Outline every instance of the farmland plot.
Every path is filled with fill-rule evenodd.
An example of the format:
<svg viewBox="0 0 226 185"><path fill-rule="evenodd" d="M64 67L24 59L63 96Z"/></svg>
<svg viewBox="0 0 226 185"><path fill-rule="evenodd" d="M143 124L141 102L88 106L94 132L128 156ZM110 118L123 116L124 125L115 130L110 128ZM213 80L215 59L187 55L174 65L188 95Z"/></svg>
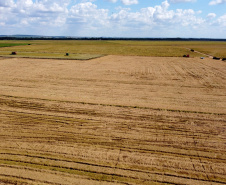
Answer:
<svg viewBox="0 0 226 185"><path fill-rule="evenodd" d="M0 155L0 184L110 184L184 184L199 185L226 184L226 148L225 144L226 134L226 63L209 59L201 60L197 58L178 58L111 56L87 61L75 61L32 59L4 59L0 60Z"/></svg>

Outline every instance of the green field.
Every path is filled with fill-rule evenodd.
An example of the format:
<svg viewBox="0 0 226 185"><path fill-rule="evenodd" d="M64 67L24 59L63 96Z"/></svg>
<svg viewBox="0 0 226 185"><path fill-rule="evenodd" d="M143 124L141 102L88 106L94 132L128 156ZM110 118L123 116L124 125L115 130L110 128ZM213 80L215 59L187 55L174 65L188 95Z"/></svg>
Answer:
<svg viewBox="0 0 226 185"><path fill-rule="evenodd" d="M4 43L0 42L0 48L3 47L9 47L16 46L25 45L29 45L25 43L7 43L9 42L6 43L2 42Z"/></svg>
<svg viewBox="0 0 226 185"><path fill-rule="evenodd" d="M188 54L192 57L199 57L204 55L197 53L191 52L190 49L194 49L197 51L210 55L223 58L226 57L226 42L222 42L186 41L100 41L55 41L57 40L45 41L36 40L34 41L31 40L27 41L0 41L0 56L10 56L12 51L16 51L19 54L16 56L27 57L50 58L58 58L81 59L86 59L95 58L104 55L142 56L169 57L181 57L186 54ZM69 57L65 57L65 53L70 53Z"/></svg>
<svg viewBox="0 0 226 185"><path fill-rule="evenodd" d="M13 52L5 51L0 51L0 56L7 57L5 56L9 57L26 58L30 58L47 59L59 59L76 60L87 60L101 57L102 56L104 55L96 54L90 54L86 53L82 54L76 53L69 54L67 57L65 53L57 53L39 52L26 52L20 51L22 52L17 52L17 55L12 55L11 53Z"/></svg>

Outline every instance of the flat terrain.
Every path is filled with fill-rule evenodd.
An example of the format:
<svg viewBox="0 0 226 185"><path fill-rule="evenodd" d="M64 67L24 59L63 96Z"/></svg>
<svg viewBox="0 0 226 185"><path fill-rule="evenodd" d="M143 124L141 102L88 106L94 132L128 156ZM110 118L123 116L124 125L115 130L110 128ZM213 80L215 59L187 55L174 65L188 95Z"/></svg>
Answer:
<svg viewBox="0 0 226 185"><path fill-rule="evenodd" d="M110 55L96 59L85 61L8 58L0 58L0 184L69 184L116 185L123 184L132 185L141 184L152 185L158 184L215 185L226 184L226 62L209 59L168 57L114 56Z"/></svg>
<svg viewBox="0 0 226 185"><path fill-rule="evenodd" d="M13 52L17 52L17 57L50 58L78 59L90 59L95 58L99 56L106 55L136 56L144 56L167 57L181 57L188 54L192 57L200 57L205 55L198 53L189 51L192 49L194 49L199 52L213 56L222 58L226 58L226 42L200 41L110 41L112 40L104 41L101 40L97 41L90 41L78 40L62 41L53 40L49 41L37 40L9 41L0 41L0 56L12 57L10 54ZM69 56L65 56L66 52L70 54ZM5 47L7 46L15 46L13 47Z"/></svg>

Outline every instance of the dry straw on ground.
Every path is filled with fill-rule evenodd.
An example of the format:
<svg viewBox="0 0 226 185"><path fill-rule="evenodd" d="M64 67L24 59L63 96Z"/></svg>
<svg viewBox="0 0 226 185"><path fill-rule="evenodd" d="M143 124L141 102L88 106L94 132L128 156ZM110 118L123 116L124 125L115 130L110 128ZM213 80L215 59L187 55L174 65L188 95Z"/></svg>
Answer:
<svg viewBox="0 0 226 185"><path fill-rule="evenodd" d="M201 60L197 58L171 58L115 56L108 56L88 61L79 61L32 59L23 59L17 58L0 60L0 128L0 183L5 184L127 184L182 184L199 185L226 184L226 179L225 131L226 127L226 81L226 64L222 61L215 62L210 59Z"/></svg>

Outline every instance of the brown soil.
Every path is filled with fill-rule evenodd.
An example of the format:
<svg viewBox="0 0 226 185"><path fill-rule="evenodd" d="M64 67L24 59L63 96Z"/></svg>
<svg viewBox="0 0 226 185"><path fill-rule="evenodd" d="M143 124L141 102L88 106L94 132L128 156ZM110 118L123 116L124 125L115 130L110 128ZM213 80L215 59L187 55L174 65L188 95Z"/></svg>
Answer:
<svg viewBox="0 0 226 185"><path fill-rule="evenodd" d="M226 69L226 62L207 59L201 60L197 58L169 58L114 56L107 56L102 58L86 61L74 61L34 59L4 59L0 60L0 184L115 184L184 184L199 185L226 184L226 179Z"/></svg>

